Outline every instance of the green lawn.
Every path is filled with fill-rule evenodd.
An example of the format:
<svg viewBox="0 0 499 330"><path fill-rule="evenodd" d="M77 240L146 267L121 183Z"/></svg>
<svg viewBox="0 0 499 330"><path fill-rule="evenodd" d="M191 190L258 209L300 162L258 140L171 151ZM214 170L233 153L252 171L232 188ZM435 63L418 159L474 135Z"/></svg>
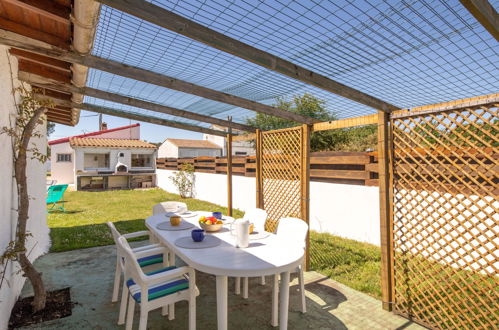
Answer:
<svg viewBox="0 0 499 330"><path fill-rule="evenodd" d="M51 230L52 247L50 252L57 252L90 247L113 244L112 238L105 222L113 221L121 233L138 231L145 229L144 219L152 214L153 205L165 201L181 201L186 202L190 210L202 210L215 211L219 210L226 214L226 208L204 201L193 199L182 200L178 195L169 193L158 188L148 190L132 190L93 192L79 192L69 191L65 193L66 207L66 213L53 213L48 216L48 223ZM315 270L353 288L376 297L380 297L380 248L375 246L331 235L311 232L311 268ZM234 217L242 217L243 213L238 210L234 210Z"/></svg>
<svg viewBox="0 0 499 330"><path fill-rule="evenodd" d="M311 268L350 287L378 298L382 297L380 283L381 274L380 263L381 255L380 248L374 245L340 237L325 233L319 233L312 231L310 237L310 252Z"/></svg>
<svg viewBox="0 0 499 330"><path fill-rule="evenodd" d="M168 193L160 189L150 189L148 190L129 190L94 192L67 191L64 196L66 213L51 213L48 217L48 224L51 229L51 235L52 243L51 252L57 252L90 247L113 244L112 237L105 223L109 221L114 222L118 230L123 233L145 230L144 219L152 214L152 207L159 202L170 201L184 201L190 210L222 211L225 215L228 209L205 201L193 199L181 199L179 195ZM238 210L234 210L234 217L242 217L243 213Z"/></svg>

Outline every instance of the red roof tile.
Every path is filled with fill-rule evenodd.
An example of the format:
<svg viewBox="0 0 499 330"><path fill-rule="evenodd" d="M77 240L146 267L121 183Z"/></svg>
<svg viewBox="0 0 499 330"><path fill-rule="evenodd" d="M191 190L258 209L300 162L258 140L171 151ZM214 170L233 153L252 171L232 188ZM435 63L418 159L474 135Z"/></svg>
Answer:
<svg viewBox="0 0 499 330"><path fill-rule="evenodd" d="M92 138L70 137L70 143L71 147L94 147L117 148L142 148L155 149L158 148L154 145L144 141L136 139L126 139L104 138Z"/></svg>
<svg viewBox="0 0 499 330"><path fill-rule="evenodd" d="M85 134L72 136L50 141L48 143L49 145L53 145L62 143L69 142L71 138L82 138L89 137L102 134L104 133L108 133L116 131L123 130L135 127L140 126L140 123L130 125L121 127L119 127L105 130L87 133Z"/></svg>

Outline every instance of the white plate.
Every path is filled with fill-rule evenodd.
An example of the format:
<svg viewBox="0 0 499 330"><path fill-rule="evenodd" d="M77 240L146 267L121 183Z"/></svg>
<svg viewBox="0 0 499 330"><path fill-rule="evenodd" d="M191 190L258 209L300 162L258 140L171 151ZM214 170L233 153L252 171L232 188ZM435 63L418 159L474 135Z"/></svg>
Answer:
<svg viewBox="0 0 499 330"><path fill-rule="evenodd" d="M193 241L192 237L188 236L189 237L183 237L179 238L174 242L176 246L189 249L196 249L209 248L218 246L221 242L221 241L218 237L210 235L205 235L204 241L198 242Z"/></svg>
<svg viewBox="0 0 499 330"><path fill-rule="evenodd" d="M272 233L265 231L259 232L255 232L255 230L253 233L249 235L249 239L252 240L256 240L263 239L269 236Z"/></svg>
<svg viewBox="0 0 499 330"><path fill-rule="evenodd" d="M222 219L220 219L226 223L230 223L234 221L234 218L229 216L222 216Z"/></svg>
<svg viewBox="0 0 499 330"><path fill-rule="evenodd" d="M195 211L186 211L186 212L181 214L181 217L185 217L185 218L197 216L199 214Z"/></svg>
<svg viewBox="0 0 499 330"><path fill-rule="evenodd" d="M186 230L194 227L194 225L186 221L181 221L179 225L177 226L172 226L170 222L169 221L165 222L157 223L156 228L160 230L175 231Z"/></svg>

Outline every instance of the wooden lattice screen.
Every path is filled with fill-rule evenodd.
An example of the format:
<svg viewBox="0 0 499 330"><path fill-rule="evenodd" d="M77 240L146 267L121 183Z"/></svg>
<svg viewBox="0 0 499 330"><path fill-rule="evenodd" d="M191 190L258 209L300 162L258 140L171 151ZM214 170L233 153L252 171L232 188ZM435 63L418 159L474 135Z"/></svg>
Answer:
<svg viewBox="0 0 499 330"><path fill-rule="evenodd" d="M498 277L499 217L497 210L499 141L498 128L499 121L497 103L485 106L432 113L428 112L414 115L392 116L390 123L392 136L393 218L393 262L394 310L432 328L473 329L499 329L499 281Z"/></svg>
<svg viewBox="0 0 499 330"><path fill-rule="evenodd" d="M300 127L268 131L260 133L259 154L261 172L260 185L260 207L264 208L268 213L267 230L273 232L277 227L279 219L286 217L295 217L303 219L308 222L308 203L307 199L308 193L308 165L305 160L308 159L308 132L306 126L300 126Z"/></svg>

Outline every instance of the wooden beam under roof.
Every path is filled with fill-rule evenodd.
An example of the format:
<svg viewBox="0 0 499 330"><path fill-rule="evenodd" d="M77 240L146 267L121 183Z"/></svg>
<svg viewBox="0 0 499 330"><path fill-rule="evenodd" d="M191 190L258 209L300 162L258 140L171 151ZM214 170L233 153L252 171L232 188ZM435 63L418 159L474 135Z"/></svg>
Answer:
<svg viewBox="0 0 499 330"><path fill-rule="evenodd" d="M27 26L7 19L0 16L0 29L6 30L30 38L32 38L38 41L44 42L51 45L59 47L63 49L69 49L69 45L66 40L57 36Z"/></svg>
<svg viewBox="0 0 499 330"><path fill-rule="evenodd" d="M70 121L71 119L71 115L69 114L65 114L53 112L47 112L47 114L46 114L49 120L52 119L57 119L63 121ZM57 109L51 108L48 110L59 110Z"/></svg>
<svg viewBox="0 0 499 330"><path fill-rule="evenodd" d="M70 13L70 8L59 5L58 3L52 0L2 0L3 2L8 3L14 4L18 7L23 8L32 12L46 17L58 22L65 24L69 26L71 23L69 19Z"/></svg>
<svg viewBox="0 0 499 330"><path fill-rule="evenodd" d="M48 115L47 116L47 121L48 121L64 125L68 125L67 123L69 119L62 119L51 117Z"/></svg>
<svg viewBox="0 0 499 330"><path fill-rule="evenodd" d="M21 73L23 71L45 77L52 80L62 82L67 84L71 83L71 72L69 72L52 67L41 65L40 66L37 62L33 62L27 59L19 59L18 64L18 69Z"/></svg>
<svg viewBox="0 0 499 330"><path fill-rule="evenodd" d="M460 0L461 3L475 18L498 42L499 40L499 16L497 12L493 6L486 0Z"/></svg>
<svg viewBox="0 0 499 330"><path fill-rule="evenodd" d="M39 41L34 41L21 35L0 29L0 43L9 46L65 61L82 65L99 70L156 85L220 102L282 118L302 123L312 124L319 121L316 119L253 101L248 99L225 93L177 79L154 72L91 55L81 55L74 52L65 50L48 45L42 47Z"/></svg>
<svg viewBox="0 0 499 330"><path fill-rule="evenodd" d="M304 82L354 101L385 112L390 112L400 108L389 103L338 82L279 57L230 37L188 19L151 3L141 0L96 0L106 5L139 18L223 51L239 57L268 69L275 71L292 78Z"/></svg>
<svg viewBox="0 0 499 330"><path fill-rule="evenodd" d="M142 115L134 113L96 105L85 103L81 103L81 104L65 100L63 100L41 94L35 94L41 99L47 99L52 101L57 105L61 105L67 107L75 108L88 111L105 114L113 116L131 119L150 123L165 126L191 131L225 137L226 133L222 131L215 130L195 125L187 124L169 120Z"/></svg>
<svg viewBox="0 0 499 330"><path fill-rule="evenodd" d="M88 87L80 88L67 84L41 83L43 77L38 78L31 76L31 77L24 74L20 74L18 79L37 86L49 90L63 91L69 93L76 93L102 99L109 101L140 108L152 111L199 121L236 129L255 133L256 129L250 126L195 113L159 104L141 100L113 93Z"/></svg>
<svg viewBox="0 0 499 330"><path fill-rule="evenodd" d="M71 72L71 64L67 62L62 61L48 57L21 50L13 48L9 49L9 53L15 56L19 59L23 59L43 65L49 67L57 69L62 71Z"/></svg>

